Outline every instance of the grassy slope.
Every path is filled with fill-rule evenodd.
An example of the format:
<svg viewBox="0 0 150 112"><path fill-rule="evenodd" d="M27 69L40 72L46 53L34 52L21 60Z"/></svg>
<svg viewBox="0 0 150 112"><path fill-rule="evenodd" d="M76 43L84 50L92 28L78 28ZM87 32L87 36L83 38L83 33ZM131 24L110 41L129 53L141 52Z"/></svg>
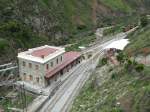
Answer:
<svg viewBox="0 0 150 112"><path fill-rule="evenodd" d="M111 8L112 10L124 12L131 12L132 10L132 8L123 0L99 0L107 6Z"/></svg>
<svg viewBox="0 0 150 112"><path fill-rule="evenodd" d="M59 16L59 12L63 13L62 14L61 18L58 18L61 20L59 21L65 22L61 24L64 25L64 23L67 25L69 25L67 30L75 30L78 25L80 25L80 21L81 22L85 25L87 26L85 27L90 27L92 25L92 21L91 21L92 19L91 14L92 16L92 11L91 7L92 3L91 0L87 0L86 2L82 0L78 1L74 0L64 0L60 1L50 0L52 1L46 0L40 0L40 1L45 3L47 6L47 8L52 9L50 10L56 9L54 10L55 12L56 17L57 15ZM63 27L62 25L61 27ZM59 7L61 8L58 8ZM59 11L60 10L62 11ZM78 20L75 20L76 19Z"/></svg>
<svg viewBox="0 0 150 112"><path fill-rule="evenodd" d="M17 2L8 0L0 0L0 17L1 15L0 24L0 49L1 53L0 57L5 53L8 57L13 57L10 55L14 55L14 51L17 51L18 48L21 48L26 49L26 48L38 46L44 44L54 44L56 45L65 44L69 41L67 39L66 41L66 36L75 35L79 33L85 32L89 30L93 29L92 12L92 0L60 0L59 1L53 0L30 0L32 1L24 0L18 1L17 8L16 5ZM123 2L123 0L101 0L104 4L108 5L110 9L114 9L115 11L128 12L132 11L132 8L130 8L129 4ZM42 34L41 34L33 32L34 28L30 23L31 22L32 24L32 17L35 18L41 17L48 21L46 28L44 27L47 32L46 32L43 37L43 31ZM17 26L21 30L14 32L11 31L10 27L14 27L11 23L15 22L13 21L17 22L14 24L19 24L21 26ZM53 38L55 32L56 33L60 31L62 31L65 36L65 37L57 39ZM50 29L46 29L47 27L51 26L51 22L57 25L55 26ZM25 24L24 20L28 20L29 24ZM111 23L112 23L113 19L112 20L111 20L105 23ZM103 20L105 21L105 16L104 19L100 22L104 23ZM7 27L3 27L6 26L10 28L4 29ZM11 50L7 52L7 49ZM18 12L18 8L19 10L21 12ZM115 18L118 22L118 17L117 19ZM4 58L6 55L3 55ZM42 31L41 28L40 31Z"/></svg>
<svg viewBox="0 0 150 112"><path fill-rule="evenodd" d="M131 42L126 48L126 52L129 52L130 54L130 52L135 54L140 53L141 53L141 49L144 48L149 48L150 46L150 25L146 27L141 29L140 27L136 32L135 32L128 36L128 38L129 38Z"/></svg>
<svg viewBox="0 0 150 112"><path fill-rule="evenodd" d="M12 56L13 55L17 53L17 49L20 48L26 49L34 46L41 45L44 43L47 43L47 39L39 36L37 34L33 33L31 29L27 26L23 24L18 21L13 21L14 20L1 24L0 29L0 57L4 57L4 59L6 55L4 54L9 54L6 56L10 56L8 58L9 60Z"/></svg>
<svg viewBox="0 0 150 112"><path fill-rule="evenodd" d="M91 0L83 1L83 0L78 2L75 0L64 0L60 1L52 0L37 0L39 1L32 0L31 3L25 0L18 2L18 7L20 7L20 15L17 15L17 9L14 1L7 0L1 0L0 3L0 14L1 18L0 23L0 56L1 60L0 63L6 56L10 57L10 60L6 60L6 61L10 61L13 56L13 59L17 52L17 49L20 48L26 49L29 48L42 45L45 44L58 45L62 44L66 44L68 40L61 38L59 40L52 37L48 39L47 35L40 35L39 37L38 33L34 33L32 28L33 27L28 24L24 24L24 20L26 16L27 20L33 16L38 18L39 15L49 19L50 22L54 23L58 23L58 25L54 28L52 28L52 31L56 32L58 31L62 31L67 34L71 35L71 32L75 34L79 32L83 32L92 28L91 15ZM29 5L28 9L27 9L22 6L26 6L23 2L27 2ZM80 25L85 25L83 29L78 29L79 26L80 28ZM35 10L34 6L38 5L38 10ZM78 21L74 21L76 20L73 18L78 18ZM46 14L45 16L43 12L42 12L43 10ZM21 17L23 14L25 17ZM38 14L37 15L37 11L39 10ZM30 12L32 9L32 13ZM14 29L15 27L15 30L11 30Z"/></svg>
<svg viewBox="0 0 150 112"><path fill-rule="evenodd" d="M119 67L120 68L114 68L115 73L111 73L109 69L102 78L103 77L107 77L105 81L104 79L101 80L100 81L98 77L103 74L97 72L92 75L92 76L87 82L76 99L73 105L71 112L149 112L150 110L150 106L149 108L150 102L149 96L150 94L150 85L149 81L150 77L150 67L145 67L144 71L142 75L134 71L132 72L128 72L124 69ZM125 50L134 53L139 53L140 49L146 47L150 48L150 26L148 26L142 29L140 28L135 32L128 36L131 42L127 47ZM96 80L103 83L99 86L95 86ZM96 69L100 69L102 68L98 68ZM112 77L113 74L113 79Z"/></svg>
<svg viewBox="0 0 150 112"><path fill-rule="evenodd" d="M98 87L94 85L96 78L98 82L99 81L103 82L97 78L102 74L93 74L93 75L87 82L80 93L79 92L79 96L76 99L70 112L149 112L150 108L149 106L150 104L149 96L150 92L150 87L149 80L150 76L149 74L150 70L147 66L144 71L144 76L137 75L137 73L127 73L127 72L123 70L118 73L115 73L115 78L112 79L110 74L111 73L107 73L107 77L100 87L99 85Z"/></svg>
<svg viewBox="0 0 150 112"><path fill-rule="evenodd" d="M74 44L68 47L66 47L66 51L80 51L79 46L80 46L88 47L90 43L91 45L95 40L96 42L96 36L93 34L92 34L88 36L85 36L85 38L79 37L81 38L78 38L80 41L77 40L73 38L74 39L70 39L70 44L72 44ZM74 43L72 43L72 42L73 42Z"/></svg>
<svg viewBox="0 0 150 112"><path fill-rule="evenodd" d="M136 12L134 11L143 9L143 7L144 7L148 8L146 10L144 9L146 13L147 11L149 14L150 9L149 5L150 7L150 1L148 0L98 0L100 1L104 4L109 7L113 10L121 12L129 13L132 12ZM142 11L139 11L140 14Z"/></svg>
<svg viewBox="0 0 150 112"><path fill-rule="evenodd" d="M22 99L22 95L25 94L18 91L14 91L14 89L10 87L2 87L0 88L1 92L0 90L0 96L3 97L8 95L9 93L9 96L11 92L16 95L16 97L11 99L12 98L7 98L0 101L0 107L2 107L5 111L6 112L13 112L7 108L9 107L10 108L16 108L23 109L24 106L25 108L25 104L21 103L23 102L21 101L25 99ZM26 92L25 95L26 93L26 104L29 105L36 97L37 96L30 93Z"/></svg>

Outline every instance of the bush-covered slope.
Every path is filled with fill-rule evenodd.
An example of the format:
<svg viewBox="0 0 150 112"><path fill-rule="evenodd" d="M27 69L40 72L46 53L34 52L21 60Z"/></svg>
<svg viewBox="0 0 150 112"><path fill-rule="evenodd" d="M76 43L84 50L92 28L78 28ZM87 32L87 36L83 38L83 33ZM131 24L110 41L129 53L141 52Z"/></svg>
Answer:
<svg viewBox="0 0 150 112"><path fill-rule="evenodd" d="M148 23L147 22L147 26L144 27L140 26L139 27L136 31L130 34L127 38L129 38L131 43L127 46L125 50L127 55L123 56L121 54L119 58L125 60L118 66L113 67L105 66L98 66L95 73L92 74L92 75L83 88L75 100L71 110L71 112L149 112L150 110L150 101L149 97L150 93L150 85L149 81L150 77L150 67L145 65L139 64L133 60L128 57L129 56L135 54L149 54L150 52L149 47L150 49L150 27ZM123 59L125 57L128 59Z"/></svg>
<svg viewBox="0 0 150 112"><path fill-rule="evenodd" d="M85 31L91 29L93 25L91 15L91 0L87 0L86 2L82 1L77 2L76 0L0 0L0 63L5 61L9 61L15 57L17 52L17 49L26 49L30 47L33 47L45 44L58 45L67 43L66 42L66 38L71 35L73 34L77 34L78 29L81 33L83 28L84 30ZM6 56L10 58L5 59Z"/></svg>
<svg viewBox="0 0 150 112"><path fill-rule="evenodd" d="M145 69L142 75L134 71L130 73L128 72L123 68L112 68L114 69L112 70L116 72L109 72L113 69L105 66L106 67L97 68L96 72L92 75L83 88L75 100L71 110L70 112L149 112L150 109L149 104L150 106L150 101L149 97L150 93L150 87L149 80L150 76L149 74L150 70L149 67L145 67Z"/></svg>
<svg viewBox="0 0 150 112"><path fill-rule="evenodd" d="M136 0L130 1L131 0L124 1L126 0L0 0L0 47L1 51L0 56L1 61L5 61L1 57L9 56L12 60L15 56L19 48L25 49L29 47L33 47L38 46L42 44L56 44L54 45L66 44L68 40L68 37L77 37L78 33L87 34L82 32L88 32L96 27L100 27L106 25L106 24L110 25L114 22L116 24L125 18L129 17L129 13L132 15L134 11L132 10L140 8L147 11L149 2L148 0L137 0L141 2L136 2ZM9 52L9 54L7 48L14 53ZM117 20L119 16L119 21Z"/></svg>
<svg viewBox="0 0 150 112"><path fill-rule="evenodd" d="M108 65L98 67L87 82L75 100L71 110L70 112L149 112L150 110L150 106L149 108L150 102L149 96L150 94L150 85L149 81L150 77L149 71L150 73L150 67L145 67L147 66L139 65L144 67L143 71L136 71L139 70L136 66L140 66L136 63L129 64L127 68L126 61L125 63L118 66L113 67Z"/></svg>
<svg viewBox="0 0 150 112"><path fill-rule="evenodd" d="M115 11L126 12L131 12L132 10L132 9L128 3L123 0L100 0L102 3L109 7L113 10Z"/></svg>
<svg viewBox="0 0 150 112"><path fill-rule="evenodd" d="M146 54L150 53L150 50L147 48L150 48L150 25L147 26L143 28L140 28L135 32L128 36L129 40L130 38L130 44L126 47L125 51L126 49L126 52L131 53L131 55L136 54L143 53L141 54L148 53ZM147 50L144 52L145 47Z"/></svg>

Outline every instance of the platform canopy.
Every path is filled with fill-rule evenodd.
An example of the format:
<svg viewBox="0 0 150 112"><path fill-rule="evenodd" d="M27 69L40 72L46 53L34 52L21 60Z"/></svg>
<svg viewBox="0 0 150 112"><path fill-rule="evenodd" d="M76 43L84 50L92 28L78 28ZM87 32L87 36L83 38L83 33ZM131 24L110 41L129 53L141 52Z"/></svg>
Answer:
<svg viewBox="0 0 150 112"><path fill-rule="evenodd" d="M120 50L122 50L126 47L128 43L130 43L128 39L122 39L115 41L106 46L104 49L108 49L113 48Z"/></svg>

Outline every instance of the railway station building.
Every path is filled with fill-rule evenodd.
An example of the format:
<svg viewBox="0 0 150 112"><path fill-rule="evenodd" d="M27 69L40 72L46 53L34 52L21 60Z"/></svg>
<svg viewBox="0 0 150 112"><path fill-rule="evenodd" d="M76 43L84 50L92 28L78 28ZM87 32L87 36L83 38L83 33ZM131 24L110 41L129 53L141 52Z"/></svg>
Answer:
<svg viewBox="0 0 150 112"><path fill-rule="evenodd" d="M40 47L29 49L28 50L28 51L18 53L19 72L19 73L21 80L34 85L38 85L42 87L45 87L52 84L53 83L59 81L61 81L61 78L75 66L81 62L82 61L81 54L78 52L70 51L72 52L65 52L65 49L60 47L57 47L45 45Z"/></svg>

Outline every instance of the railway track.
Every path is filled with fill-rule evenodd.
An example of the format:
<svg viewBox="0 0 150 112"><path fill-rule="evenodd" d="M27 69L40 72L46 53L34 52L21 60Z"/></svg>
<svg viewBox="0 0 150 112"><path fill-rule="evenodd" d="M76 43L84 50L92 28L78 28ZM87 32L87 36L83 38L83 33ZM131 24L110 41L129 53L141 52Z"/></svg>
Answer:
<svg viewBox="0 0 150 112"><path fill-rule="evenodd" d="M49 103L49 105L45 106L46 110L48 108L48 110L51 110L61 97L65 92L68 87L69 89L69 87L72 83L75 79L76 81L76 78L80 75L76 73L75 74L75 70L72 74L74 74L70 76L69 79L68 78L66 82L64 82L64 83L58 90L57 92L52 98ZM84 69L86 69L84 64L80 67L80 71L78 72L80 72ZM40 109L42 110L38 110L37 112L45 112L47 111L44 109Z"/></svg>
<svg viewBox="0 0 150 112"><path fill-rule="evenodd" d="M96 60L88 60L90 61L85 61L87 62L81 65L79 69L71 73L71 74L68 78L60 87L56 92L51 99L46 100L46 102L35 112L68 112L68 110L73 100L75 95L77 94L84 84L90 75L89 71L93 68L94 69L93 65L91 64L96 62ZM126 37L128 35L125 33L123 33L116 36L115 39L113 39L104 43L97 43L93 46L87 49L88 50L81 52L84 53L88 52L92 50L93 50L94 54L98 54L97 52L99 52L99 54L104 53L103 52L103 48L107 45L113 41L115 41ZM77 85L77 86L73 88L74 83L78 84ZM77 82L75 81L78 80ZM78 79L79 77L79 81ZM70 92L71 90L71 94ZM71 89L72 87L72 90ZM68 98L65 98L66 97Z"/></svg>
<svg viewBox="0 0 150 112"><path fill-rule="evenodd" d="M91 74L90 70L91 72L93 65L92 65L94 61L95 68L96 66L96 60L89 60L89 61L81 65L83 66L77 71L79 72L75 71L74 72L70 78L70 79L67 80L52 98L47 105L44 105L44 107L36 112L40 112L65 112L67 108L69 107L65 105L69 105L69 102L70 102L74 99L72 97L78 93L78 92L82 87L90 75ZM60 105L59 103L61 103L60 100L64 98L66 94L70 94L66 96L68 96L68 99L66 99L65 104L61 104L61 108L60 106L59 109L60 110L62 111L57 111L58 108L56 107ZM70 86L74 83L77 83L74 85L78 85L79 86L75 86L73 90L71 92L72 87ZM71 101L67 101L67 100L71 100ZM103 53L100 51L99 51L99 52Z"/></svg>

